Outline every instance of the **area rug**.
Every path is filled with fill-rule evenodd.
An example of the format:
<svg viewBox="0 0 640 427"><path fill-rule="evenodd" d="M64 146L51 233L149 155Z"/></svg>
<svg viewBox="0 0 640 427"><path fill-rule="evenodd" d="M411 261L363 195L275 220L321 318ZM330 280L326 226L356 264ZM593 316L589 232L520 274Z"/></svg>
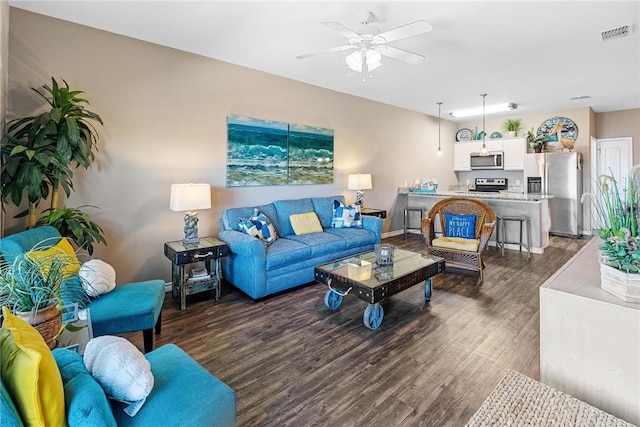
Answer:
<svg viewBox="0 0 640 427"><path fill-rule="evenodd" d="M597 427L634 427L633 425L596 408L569 395L552 388L515 371L509 370L482 405L465 426L471 427L488 426L496 427L505 426L519 426L580 427L584 426Z"/></svg>

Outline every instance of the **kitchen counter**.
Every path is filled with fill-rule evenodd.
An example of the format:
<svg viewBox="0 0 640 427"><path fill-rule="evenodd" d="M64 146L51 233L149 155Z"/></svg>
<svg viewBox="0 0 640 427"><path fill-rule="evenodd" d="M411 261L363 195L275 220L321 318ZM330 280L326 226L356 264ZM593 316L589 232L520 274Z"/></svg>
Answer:
<svg viewBox="0 0 640 427"><path fill-rule="evenodd" d="M493 199L502 201L509 200L519 201L538 202L542 200L547 200L553 198L553 196L548 196L536 194L527 194L511 192L504 192L500 193L490 192L479 192L471 191L467 192L449 191L439 191L435 193L431 192L412 191L408 194L411 196L421 196L444 197L470 197L489 200Z"/></svg>
<svg viewBox="0 0 640 427"><path fill-rule="evenodd" d="M421 191L406 193L404 205L411 208L423 208L428 212L437 201L447 197L465 197L482 199L489 204L497 215L503 216L529 216L531 225L531 253L542 254L549 243L550 216L549 211L549 200L554 197L520 193L470 192L442 191L433 192ZM505 248L519 250L519 245L512 242L518 242L520 238L520 232L517 222L510 221L506 223L506 241L511 243L505 244ZM488 245L495 246L495 230ZM522 238L526 244L526 232Z"/></svg>

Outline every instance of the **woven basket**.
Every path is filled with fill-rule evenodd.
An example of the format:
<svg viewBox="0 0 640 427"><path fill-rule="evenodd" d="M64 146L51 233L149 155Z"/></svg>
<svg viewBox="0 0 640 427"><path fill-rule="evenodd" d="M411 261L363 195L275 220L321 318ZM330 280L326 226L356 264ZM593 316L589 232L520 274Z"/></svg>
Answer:
<svg viewBox="0 0 640 427"><path fill-rule="evenodd" d="M16 312L16 316L24 320L33 326L39 332L50 349L55 348L57 344L56 339L62 329L62 315L56 304L34 312Z"/></svg>

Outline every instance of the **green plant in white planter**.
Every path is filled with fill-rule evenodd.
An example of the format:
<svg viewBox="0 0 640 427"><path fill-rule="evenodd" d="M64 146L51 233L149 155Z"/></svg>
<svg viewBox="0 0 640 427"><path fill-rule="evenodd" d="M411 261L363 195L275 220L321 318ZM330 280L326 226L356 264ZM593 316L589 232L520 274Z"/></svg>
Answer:
<svg viewBox="0 0 640 427"><path fill-rule="evenodd" d="M583 202L587 196L591 199L594 209L595 222L602 242L599 246L601 253L601 269L602 279L601 286L606 290L626 301L640 302L640 229L638 216L640 212L640 165L635 165L623 186L612 177L605 175L598 177L596 185L596 195L588 193L583 196Z"/></svg>
<svg viewBox="0 0 640 427"><path fill-rule="evenodd" d="M520 118L515 118L513 119L506 119L503 124L503 128L507 133L508 131L508 136L514 137L517 136L517 133L522 130L522 122Z"/></svg>

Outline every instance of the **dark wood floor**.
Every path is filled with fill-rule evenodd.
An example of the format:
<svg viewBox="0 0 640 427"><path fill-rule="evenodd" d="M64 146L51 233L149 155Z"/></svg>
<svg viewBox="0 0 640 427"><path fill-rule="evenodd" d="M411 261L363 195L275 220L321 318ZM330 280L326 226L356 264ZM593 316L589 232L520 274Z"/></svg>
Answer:
<svg viewBox="0 0 640 427"><path fill-rule="evenodd" d="M362 317L366 303L354 297L346 297L339 310L331 313L323 304L325 285L315 284L256 302L226 283L220 302L215 302L210 294L193 295L188 301L187 310L181 312L168 293L163 312L162 334L156 337L156 347L171 342L179 345L207 369L234 389L237 395L237 426L464 426L509 368L539 380L539 286L585 244L587 240L553 237L544 255L534 255L528 261L525 252L507 251L503 258L495 248L490 248L486 257L485 283L477 286L476 277L446 272L434 278L434 293L430 304L424 303L422 286L415 286L382 302L386 317L378 331L370 331L363 326ZM422 252L426 249L419 235L411 235L406 242L402 236L384 240L401 248ZM127 334L128 338L142 349L141 334Z"/></svg>

